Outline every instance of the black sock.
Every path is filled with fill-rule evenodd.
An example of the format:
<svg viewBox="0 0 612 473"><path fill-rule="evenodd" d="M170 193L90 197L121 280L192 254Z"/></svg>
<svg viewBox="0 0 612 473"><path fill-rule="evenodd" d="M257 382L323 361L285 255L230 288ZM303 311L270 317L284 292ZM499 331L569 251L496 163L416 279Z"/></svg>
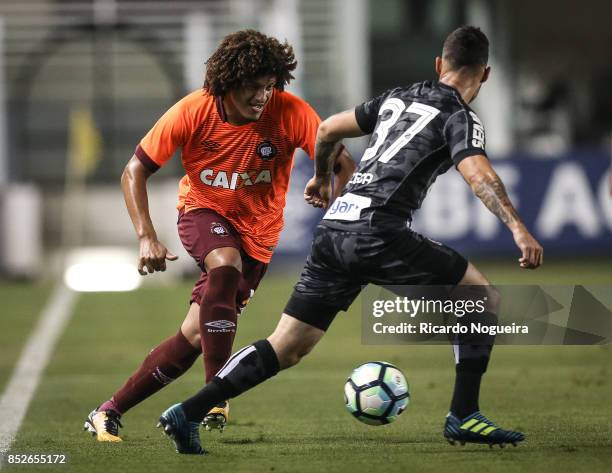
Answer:
<svg viewBox="0 0 612 473"><path fill-rule="evenodd" d="M488 363L488 358L483 358L469 359L460 361L456 366L456 374L454 390L450 409L451 413L460 419L462 419L471 414L479 410L479 396L481 380Z"/></svg>
<svg viewBox="0 0 612 473"><path fill-rule="evenodd" d="M210 409L219 403L236 396L250 389L278 373L279 369L278 359L270 343L266 340L260 340L252 345L245 347L234 354L212 380L198 393L181 404L188 420L197 422L201 422Z"/></svg>
<svg viewBox="0 0 612 473"><path fill-rule="evenodd" d="M451 404L450 410L457 418L462 419L479 410L479 393L482 373L457 372L456 376L453 396Z"/></svg>
<svg viewBox="0 0 612 473"><path fill-rule="evenodd" d="M451 413L460 419L479 411L479 395L482 376L486 371L495 340L495 335L469 333L465 335L458 335L454 347L456 363L456 375L453 395L450 408ZM489 326L497 326L497 315L489 310L484 312L462 317L461 323L465 325L476 322Z"/></svg>

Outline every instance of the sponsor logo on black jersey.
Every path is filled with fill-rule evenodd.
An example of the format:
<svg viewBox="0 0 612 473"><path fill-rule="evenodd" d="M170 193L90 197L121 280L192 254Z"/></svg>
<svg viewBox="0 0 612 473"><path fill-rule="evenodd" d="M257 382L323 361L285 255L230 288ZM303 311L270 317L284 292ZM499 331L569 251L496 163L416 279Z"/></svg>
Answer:
<svg viewBox="0 0 612 473"><path fill-rule="evenodd" d="M212 234L216 236L223 236L221 237L229 236L229 232L228 231L222 224L217 222L213 222L210 229Z"/></svg>
<svg viewBox="0 0 612 473"><path fill-rule="evenodd" d="M375 176L371 173L365 173L355 172L352 176L350 182L349 180L349 184L369 184L373 181L374 177Z"/></svg>
<svg viewBox="0 0 612 473"><path fill-rule="evenodd" d="M483 125L478 116L474 112L470 111L470 115L474 121L473 125L472 136L472 146L478 148L484 148L485 144L485 134Z"/></svg>
<svg viewBox="0 0 612 473"><path fill-rule="evenodd" d="M274 158L278 153L276 146L272 142L268 140L263 140L257 147L256 151L259 157L264 161L268 161Z"/></svg>

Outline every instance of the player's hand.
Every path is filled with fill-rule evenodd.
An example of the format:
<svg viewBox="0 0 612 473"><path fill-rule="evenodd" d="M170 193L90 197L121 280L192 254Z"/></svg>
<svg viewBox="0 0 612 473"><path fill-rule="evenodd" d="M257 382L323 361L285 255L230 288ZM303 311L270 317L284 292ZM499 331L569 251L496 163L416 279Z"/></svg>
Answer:
<svg viewBox="0 0 612 473"><path fill-rule="evenodd" d="M543 248L527 230L523 227L518 230L513 234L515 242L522 254L518 261L521 268L528 269L534 269L540 266L543 262Z"/></svg>
<svg viewBox="0 0 612 473"><path fill-rule="evenodd" d="M304 192L304 198L306 202L314 207L322 208L326 209L330 202L332 193L331 178L329 177L318 177L315 175L306 184Z"/></svg>
<svg viewBox="0 0 612 473"><path fill-rule="evenodd" d="M167 250L165 246L155 238L147 237L143 237L140 241L140 251L138 269L139 274L143 276L158 271L166 271L166 260L173 261L177 260L178 257Z"/></svg>

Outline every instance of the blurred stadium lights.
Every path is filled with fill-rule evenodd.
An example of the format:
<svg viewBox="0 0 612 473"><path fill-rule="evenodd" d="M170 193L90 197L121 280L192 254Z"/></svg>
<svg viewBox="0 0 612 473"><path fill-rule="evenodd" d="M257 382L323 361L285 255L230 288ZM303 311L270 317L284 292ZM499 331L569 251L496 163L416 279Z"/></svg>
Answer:
<svg viewBox="0 0 612 473"><path fill-rule="evenodd" d="M493 74L475 105L487 128L488 152L505 171L525 220L555 235L544 241L546 247L581 255L611 249L612 220L601 182L609 162L609 149L602 150L602 137L609 137L612 126L612 96L606 92L612 73L607 52L612 33L606 22L612 13L612 2L594 0L578 16L572 0L515 0L211 0L26 0L17 2L0 1L0 274L9 276L42 277L61 273L65 266L52 264L63 249L108 245L133 248L136 240L118 187L119 177L137 142L160 115L180 97L202 85L205 61L224 35L242 28L255 28L293 43L299 65L289 90L303 96L322 117L350 107L389 88L434 77L433 61L447 32L467 21L481 26L490 37ZM454 192L455 183L441 179L434 187L427 207L419 218L424 229L440 229L444 243L481 256L484 246L493 254L512 252L512 243L501 239L501 228L464 191ZM181 257L165 277L196 270L193 260L183 251L176 230L176 183L184 171L177 157L156 175L149 189L152 216L161 239ZM275 258L302 256L310 244L312 225L321 217L302 203L302 185L312 171L312 162L297 154L285 215L285 229ZM71 128L81 130L82 152L73 162L82 179L67 179L71 116L80 110ZM548 196L565 195L566 216L545 227L551 206L545 204ZM571 194L567 188L565 165L570 165L584 176ZM349 140L347 145L357 160L366 145L365 141ZM103 146L97 159L90 159L97 133ZM550 164L535 165L544 155L552 158Z"/></svg>
<svg viewBox="0 0 612 473"><path fill-rule="evenodd" d="M71 250L66 257L66 268L64 274L64 282L70 289L80 292L112 292L131 291L137 289L141 283L141 278L134 265L134 256L132 251L123 248L113 247L91 247Z"/></svg>
<svg viewBox="0 0 612 473"><path fill-rule="evenodd" d="M0 19L4 24L0 58L0 79L6 77L4 108L9 119L7 139L0 138L0 145L8 150L3 161L0 148L0 178L4 173L6 186L0 183L0 271L8 276L40 277L63 271L63 265L41 264L41 258L57 262L72 248L107 245L130 247L136 241L117 186L121 172L137 143L158 116L184 94L202 86L205 61L226 33L252 27L291 42L300 64L290 90L306 98L322 117L350 106L369 94L368 55L368 0L339 0L125 1L121 0L57 1L34 0L25 2L0 2ZM160 238L176 251L181 247L176 232L176 183L183 170L177 158L158 174L149 190L152 213ZM298 191L290 193L285 218L288 231L278 252L303 251L309 244L312 213L302 203L301 186L311 172L311 162L300 154L296 159L293 182ZM196 268L189 256L184 253L173 267L185 272ZM363 143L350 143L357 155ZM96 153L94 141L100 141L103 149ZM25 201L10 196L27 193Z"/></svg>

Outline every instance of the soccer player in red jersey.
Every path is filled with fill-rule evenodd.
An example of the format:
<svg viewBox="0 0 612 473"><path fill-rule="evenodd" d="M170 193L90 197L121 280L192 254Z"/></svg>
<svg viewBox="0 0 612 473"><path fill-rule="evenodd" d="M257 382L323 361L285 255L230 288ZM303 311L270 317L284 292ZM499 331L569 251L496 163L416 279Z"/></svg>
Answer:
<svg viewBox="0 0 612 473"><path fill-rule="evenodd" d="M484 310L478 314L478 322L496 327L500 295L476 267L452 248L426 238L410 228L413 215L420 208L434 179L455 166L482 203L507 226L521 255L517 260L522 269L537 269L543 262L543 249L524 225L486 154L484 126L470 105L489 76L489 40L479 28L464 25L450 33L444 42L441 56L434 60L439 81L425 81L390 89L373 99L326 119L319 127L315 156L315 179L306 187L305 198L310 204L327 208L327 212L315 231L310 254L274 332L268 337L238 350L208 384L193 396L166 409L159 418L159 424L180 454L204 454L199 435L199 425L205 413L218 402L236 397L296 364L315 347L340 311L346 311L368 283L392 289L401 286L444 286L455 301L479 298ZM495 339L494 335L480 335L460 313L456 313L458 323L468 329L452 339L455 367L455 383L449 411L444 421L443 436L452 444L517 445L526 439L522 432L502 429L481 413L479 403L481 381L487 369ZM330 208L332 172L341 139L370 135L369 147L364 151L358 169L336 202ZM455 290L463 288L460 298Z"/></svg>
<svg viewBox="0 0 612 473"><path fill-rule="evenodd" d="M283 226L283 210L296 148L301 148L313 159L316 134L320 119L307 102L283 90L297 65L291 46L253 30L245 30L228 35L208 61L204 87L186 96L167 111L141 141L123 173L122 187L127 207L140 243L139 272L143 275L166 270L166 262L178 259L158 239L149 214L146 182L149 177L169 160L177 149L181 147L181 158L186 174L179 183L178 232L185 248L203 271L192 292L189 311L178 332L153 349L136 371L111 398L89 414L85 427L101 441L122 441L118 434L121 415L187 371L202 352L207 382L220 370L230 356L237 325L237 314L243 309L264 275ZM343 149L336 157L336 190L340 191L356 167ZM224 402L211 410L205 421L207 428L223 428L228 417L228 403Z"/></svg>

